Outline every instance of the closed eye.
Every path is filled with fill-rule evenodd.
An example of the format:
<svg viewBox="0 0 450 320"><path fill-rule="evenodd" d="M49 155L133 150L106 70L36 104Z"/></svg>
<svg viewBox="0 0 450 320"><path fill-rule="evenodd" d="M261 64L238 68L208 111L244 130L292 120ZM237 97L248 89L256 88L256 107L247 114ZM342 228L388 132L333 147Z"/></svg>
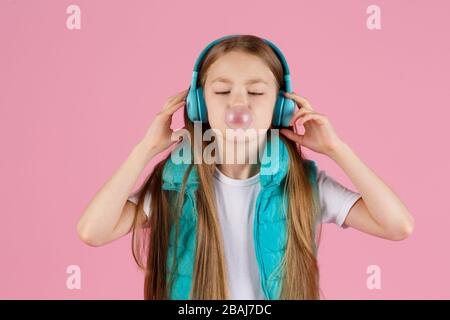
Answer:
<svg viewBox="0 0 450 320"><path fill-rule="evenodd" d="M254 95L262 95L265 93L250 92L249 93L249 94ZM216 94L227 94L231 92L229 91L225 91L227 92L216 92Z"/></svg>

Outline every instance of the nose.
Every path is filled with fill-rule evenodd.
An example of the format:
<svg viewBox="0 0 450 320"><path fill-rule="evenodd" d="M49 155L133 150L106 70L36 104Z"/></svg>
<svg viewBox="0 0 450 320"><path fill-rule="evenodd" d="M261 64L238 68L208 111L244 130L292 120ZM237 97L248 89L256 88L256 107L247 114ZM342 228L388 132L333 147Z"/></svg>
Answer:
<svg viewBox="0 0 450 320"><path fill-rule="evenodd" d="M230 107L249 107L248 105L248 101L246 96L246 92L240 91L239 92L235 92L235 93L231 95L230 103Z"/></svg>
<svg viewBox="0 0 450 320"><path fill-rule="evenodd" d="M245 95L239 94L234 94L231 100L230 106L227 110L225 114L225 122L227 126L234 129L241 128L248 128L253 121L253 117L252 112L248 107L248 102Z"/></svg>

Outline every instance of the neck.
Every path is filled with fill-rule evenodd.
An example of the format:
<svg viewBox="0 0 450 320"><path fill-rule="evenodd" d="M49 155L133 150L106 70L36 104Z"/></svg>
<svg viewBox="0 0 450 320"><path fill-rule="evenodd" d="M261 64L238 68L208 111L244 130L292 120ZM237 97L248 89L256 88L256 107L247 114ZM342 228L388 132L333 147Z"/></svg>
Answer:
<svg viewBox="0 0 450 320"><path fill-rule="evenodd" d="M260 166L259 151L262 151L266 143L266 139L257 139L257 143L233 143L226 140L222 140L222 148L218 149L224 152L220 157L221 161L216 166L222 173L231 178L236 179L247 179L257 174L260 170ZM234 156L232 160L222 155L227 155L227 149L231 149L234 148Z"/></svg>
<svg viewBox="0 0 450 320"><path fill-rule="evenodd" d="M217 167L223 174L231 178L236 179L246 179L251 177L255 175L259 172L259 165L255 164L218 164Z"/></svg>

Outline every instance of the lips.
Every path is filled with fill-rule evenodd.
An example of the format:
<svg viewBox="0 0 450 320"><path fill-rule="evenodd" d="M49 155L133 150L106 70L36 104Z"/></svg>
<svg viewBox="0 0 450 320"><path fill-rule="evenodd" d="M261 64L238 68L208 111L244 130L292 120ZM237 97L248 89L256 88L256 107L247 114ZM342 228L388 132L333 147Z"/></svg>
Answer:
<svg viewBox="0 0 450 320"><path fill-rule="evenodd" d="M242 107L232 107L227 110L225 114L225 123L226 123L228 127L235 129L239 128L243 128L244 129L249 127L253 121L253 116L251 112L248 108Z"/></svg>

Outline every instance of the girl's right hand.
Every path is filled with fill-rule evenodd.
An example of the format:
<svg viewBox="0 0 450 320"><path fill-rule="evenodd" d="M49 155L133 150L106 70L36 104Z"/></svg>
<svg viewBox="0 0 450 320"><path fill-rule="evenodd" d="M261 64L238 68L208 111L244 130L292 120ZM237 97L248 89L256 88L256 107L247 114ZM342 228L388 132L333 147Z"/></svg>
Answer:
<svg viewBox="0 0 450 320"><path fill-rule="evenodd" d="M185 99L189 89L186 89L168 98L164 106L161 111L157 113L150 126L143 140L143 143L156 154L161 152L170 147L175 141L170 140L174 131L170 128L173 114L179 109L185 105Z"/></svg>

